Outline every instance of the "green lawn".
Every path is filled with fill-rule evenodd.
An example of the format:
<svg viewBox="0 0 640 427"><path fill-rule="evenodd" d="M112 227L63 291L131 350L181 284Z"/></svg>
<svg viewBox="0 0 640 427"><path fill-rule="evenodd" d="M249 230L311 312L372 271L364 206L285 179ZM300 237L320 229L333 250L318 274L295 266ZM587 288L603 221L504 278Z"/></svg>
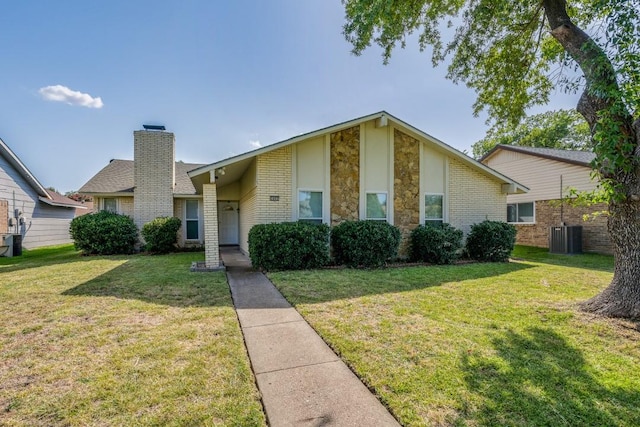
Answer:
<svg viewBox="0 0 640 427"><path fill-rule="evenodd" d="M544 250L519 246L514 253L515 261L503 264L471 264L455 266L413 267L378 270L330 270L270 273L269 277L320 334L378 396L404 425L535 426L640 426L640 323L596 318L578 311L577 305L607 285L612 277L612 257L593 255L570 256L549 254Z"/></svg>
<svg viewBox="0 0 640 427"><path fill-rule="evenodd" d="M202 259L202 253L191 253L162 256L82 257L69 246L28 251L20 257L0 259L0 425L7 426L211 426L215 425L262 426L266 424L225 278L224 273L192 273L188 271L191 261Z"/></svg>

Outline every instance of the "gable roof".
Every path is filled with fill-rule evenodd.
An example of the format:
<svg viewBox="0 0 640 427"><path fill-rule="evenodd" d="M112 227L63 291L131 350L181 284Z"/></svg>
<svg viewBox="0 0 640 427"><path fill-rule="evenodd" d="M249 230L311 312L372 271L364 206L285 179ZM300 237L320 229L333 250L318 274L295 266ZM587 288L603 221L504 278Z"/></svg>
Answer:
<svg viewBox="0 0 640 427"><path fill-rule="evenodd" d="M0 141L0 156L4 157L7 161L25 180L34 190L38 196L39 200L52 206L82 208L82 204L76 202L58 193L49 190L44 187L1 138Z"/></svg>
<svg viewBox="0 0 640 427"><path fill-rule="evenodd" d="M78 190L79 193L92 194L100 194L129 193L129 195L133 195L135 185L134 180L134 160L126 160L114 159L94 176ZM195 189L187 173L190 170L203 166L203 164L185 163L180 161L175 163L175 184L173 194L190 195L196 194Z"/></svg>
<svg viewBox="0 0 640 427"><path fill-rule="evenodd" d="M547 148L514 146L499 144L479 159L483 162L490 157L500 149L504 150L517 152L566 163L589 167L591 162L595 157L594 153L590 151L567 150Z"/></svg>
<svg viewBox="0 0 640 427"><path fill-rule="evenodd" d="M199 184L202 184L202 176L209 173L213 173L218 169L228 165L244 161L265 153L314 137L347 129L372 120L379 120L384 123L393 122L409 130L419 136L429 141L465 164L470 166L505 183L514 184L517 192L529 192L528 188L470 157L436 138L414 127L383 110L379 112L336 124L303 134L266 146L207 165L195 169L189 172L188 176Z"/></svg>

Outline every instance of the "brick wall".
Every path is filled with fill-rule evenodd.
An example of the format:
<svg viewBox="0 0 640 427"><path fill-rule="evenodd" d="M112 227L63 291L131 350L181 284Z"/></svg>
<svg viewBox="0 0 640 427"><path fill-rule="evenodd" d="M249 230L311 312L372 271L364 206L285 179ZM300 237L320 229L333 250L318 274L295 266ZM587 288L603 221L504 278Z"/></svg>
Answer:
<svg viewBox="0 0 640 427"><path fill-rule="evenodd" d="M360 127L356 126L351 128L334 133L330 135L330 180L331 184L330 195L331 226L334 226L346 220L359 220L360 167Z"/></svg>
<svg viewBox="0 0 640 427"><path fill-rule="evenodd" d="M219 251L218 225L217 204L217 191L215 183L203 185L203 191L204 219L205 261L207 268L216 268L221 266Z"/></svg>
<svg viewBox="0 0 640 427"><path fill-rule="evenodd" d="M506 221L506 194L502 194L501 183L488 177L457 160L449 158L449 183L448 187L449 207L449 223L457 228L461 229L466 235L470 230L471 225L485 220Z"/></svg>
<svg viewBox="0 0 640 427"><path fill-rule="evenodd" d="M9 205L7 200L0 200L0 234L7 234L9 229L8 225L9 215Z"/></svg>
<svg viewBox="0 0 640 427"><path fill-rule="evenodd" d="M584 220L583 215L607 210L606 204L601 204L588 207L573 207L565 204L562 208L562 217L566 225L579 225L583 227L582 234L583 251L611 254L612 250L611 242L607 230L607 215L600 215ZM549 201L535 201L535 224L527 224L515 225L518 231L516 239L517 244L548 248L549 227L560 225L561 221L561 209L559 200Z"/></svg>
<svg viewBox="0 0 640 427"><path fill-rule="evenodd" d="M134 221L139 228L156 217L173 215L173 191L175 180L175 141L173 133L168 132L143 130L134 132L134 181L135 185L134 194Z"/></svg>
<svg viewBox="0 0 640 427"><path fill-rule="evenodd" d="M267 223L288 221L292 221L292 146L287 146L258 156L256 160L256 179L257 183L256 204L257 223Z"/></svg>
<svg viewBox="0 0 640 427"><path fill-rule="evenodd" d="M401 256L407 255L407 250L410 232L419 225L420 183L420 142L394 128L394 223L400 229L402 236L399 252Z"/></svg>

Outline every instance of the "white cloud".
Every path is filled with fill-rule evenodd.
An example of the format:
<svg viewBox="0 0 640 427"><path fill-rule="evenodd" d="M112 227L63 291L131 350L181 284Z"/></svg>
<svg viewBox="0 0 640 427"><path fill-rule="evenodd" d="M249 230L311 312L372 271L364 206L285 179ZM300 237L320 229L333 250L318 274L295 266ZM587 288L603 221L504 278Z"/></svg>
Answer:
<svg viewBox="0 0 640 427"><path fill-rule="evenodd" d="M261 148L262 146L261 142L258 140L250 140L249 143L252 148L255 149Z"/></svg>
<svg viewBox="0 0 640 427"><path fill-rule="evenodd" d="M43 99L50 101L64 102L70 105L87 107L88 108L103 108L103 103L101 97L93 97L88 94L73 90L65 86L59 85L55 85L53 86L47 86L39 89L39 92Z"/></svg>

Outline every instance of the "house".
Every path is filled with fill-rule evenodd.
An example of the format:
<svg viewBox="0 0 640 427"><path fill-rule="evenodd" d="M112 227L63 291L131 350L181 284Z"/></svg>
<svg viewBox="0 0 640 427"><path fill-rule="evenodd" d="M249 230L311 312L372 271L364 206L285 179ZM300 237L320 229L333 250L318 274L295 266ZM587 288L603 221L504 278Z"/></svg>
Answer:
<svg viewBox="0 0 640 427"><path fill-rule="evenodd" d="M249 152L194 169L188 173L197 194L202 196L207 267L214 268L220 266L219 245L238 245L242 251L248 252L248 234L253 224L303 220L335 225L346 220L368 219L386 221L399 227L403 237L401 251L406 252L407 237L412 229L423 223L449 223L467 233L472 224L487 220L507 221L507 194L523 194L529 191L526 187L386 112L382 111L298 136Z"/></svg>
<svg viewBox="0 0 640 427"><path fill-rule="evenodd" d="M582 250L603 253L612 253L612 248L607 229L606 215L591 215L608 210L606 204L602 204L585 207L570 206L562 202L563 198L569 195L569 189L573 188L580 191L590 191L596 188L597 181L592 180L590 163L595 157L593 152L512 146L508 145L498 145L479 160L493 169L514 178L531 189L527 194L511 194L507 196L507 221L517 226L517 244L541 247L549 247L549 227L565 224L582 226Z"/></svg>
<svg viewBox="0 0 640 427"><path fill-rule="evenodd" d="M93 196L93 207L95 211L106 210L131 216L139 229L146 223L160 216L177 217L183 221L178 236L179 246L204 245L204 234L202 194L197 194L187 172L204 165L200 164L185 163L175 160L175 138L173 133L165 131L164 126L153 126L145 125L144 130L134 131L134 160L112 160L101 170L79 189L78 193Z"/></svg>
<svg viewBox="0 0 640 427"><path fill-rule="evenodd" d="M75 215L76 209L84 209L83 205L44 187L28 169L8 146L5 142L0 139L0 235L13 234L15 241L21 242L21 247L30 249L42 246L70 243L69 226Z"/></svg>

